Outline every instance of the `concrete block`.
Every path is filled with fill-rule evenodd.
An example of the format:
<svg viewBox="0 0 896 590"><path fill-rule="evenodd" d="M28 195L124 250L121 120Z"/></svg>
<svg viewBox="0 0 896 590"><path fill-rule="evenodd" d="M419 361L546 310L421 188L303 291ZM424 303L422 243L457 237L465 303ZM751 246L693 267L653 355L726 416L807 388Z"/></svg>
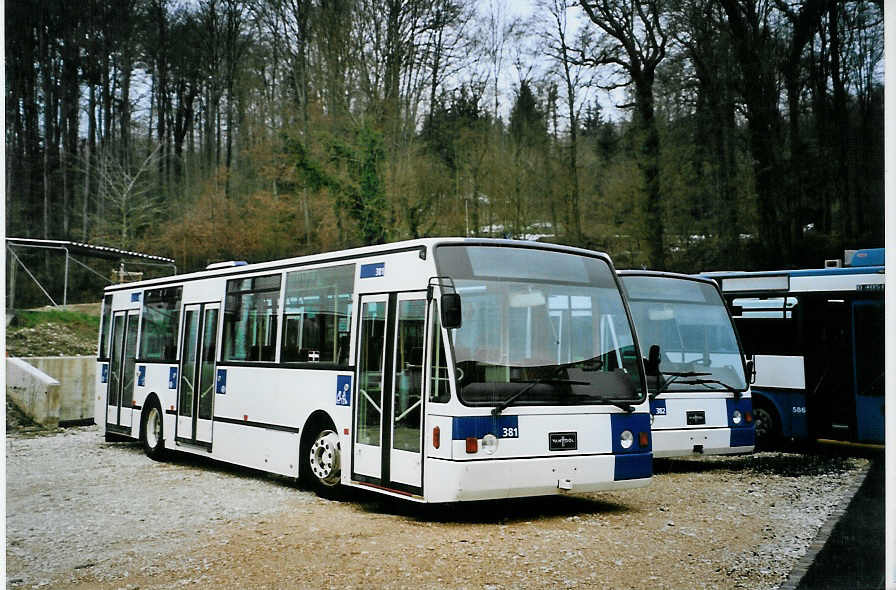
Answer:
<svg viewBox="0 0 896 590"><path fill-rule="evenodd" d="M6 382L7 394L20 408L27 415L36 422L48 427L57 427L59 422L60 396L60 382L44 372L34 367L25 360L17 358L6 358Z"/></svg>
<svg viewBox="0 0 896 590"><path fill-rule="evenodd" d="M68 357L30 357L23 359L33 366L54 378L60 382L60 397L59 418L60 422L91 420L94 416L94 397L96 366L96 358L92 356L70 356Z"/></svg>

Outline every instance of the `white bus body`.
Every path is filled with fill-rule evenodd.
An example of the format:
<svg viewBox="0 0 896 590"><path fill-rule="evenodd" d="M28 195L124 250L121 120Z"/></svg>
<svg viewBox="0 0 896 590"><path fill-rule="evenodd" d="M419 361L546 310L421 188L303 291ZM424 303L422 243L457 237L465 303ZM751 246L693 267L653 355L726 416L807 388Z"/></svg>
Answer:
<svg viewBox="0 0 896 590"><path fill-rule="evenodd" d="M701 454L725 454L746 453L754 451L754 431L750 393L742 350L721 293L713 281L680 274L646 271L619 271L642 349L646 351L653 345L659 346L659 378L653 379L648 374L654 457L668 457Z"/></svg>
<svg viewBox="0 0 896 590"><path fill-rule="evenodd" d="M608 256L580 249L503 240L445 238L418 240L249 265L238 265L106 288L96 386L96 421L108 438L139 438L152 458L172 449L288 476L304 476L320 491L341 483L418 501L439 502L634 488L648 484L652 475L649 418L642 368L628 313ZM444 328L442 308L457 288L464 322L457 328Z"/></svg>

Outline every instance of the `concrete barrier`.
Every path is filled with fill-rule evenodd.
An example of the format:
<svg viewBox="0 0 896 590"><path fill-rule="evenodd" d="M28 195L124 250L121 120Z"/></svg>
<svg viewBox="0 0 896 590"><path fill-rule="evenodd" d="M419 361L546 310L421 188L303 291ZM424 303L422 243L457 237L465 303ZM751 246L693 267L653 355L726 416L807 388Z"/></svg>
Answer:
<svg viewBox="0 0 896 590"><path fill-rule="evenodd" d="M61 422L91 421L94 416L94 396L96 361L94 356L75 356L73 357L31 357L19 359L7 358L7 392L22 410L37 422L49 426L54 426ZM52 396L48 390L44 396L46 405L39 394L25 394L23 389L19 391L10 391L10 384L15 373L35 374L23 365L57 382Z"/></svg>
<svg viewBox="0 0 896 590"><path fill-rule="evenodd" d="M59 422L59 381L21 359L17 358L6 358L6 382L7 394L26 415L36 422L48 427L56 427Z"/></svg>

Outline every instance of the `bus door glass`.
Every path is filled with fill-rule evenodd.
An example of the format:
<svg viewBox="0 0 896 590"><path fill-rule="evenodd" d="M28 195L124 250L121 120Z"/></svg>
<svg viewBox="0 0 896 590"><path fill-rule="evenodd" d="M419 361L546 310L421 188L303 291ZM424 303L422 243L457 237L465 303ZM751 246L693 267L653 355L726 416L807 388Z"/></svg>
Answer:
<svg viewBox="0 0 896 590"><path fill-rule="evenodd" d="M182 442L207 445L211 445L212 429L219 304L189 305L184 308L184 322L179 389L179 396L177 422L177 439Z"/></svg>
<svg viewBox="0 0 896 590"><path fill-rule="evenodd" d="M116 427L122 427L130 429L132 422L132 411L134 384L138 321L138 312L119 312L114 314L112 326L112 345L108 386L107 393L107 424Z"/></svg>
<svg viewBox="0 0 896 590"><path fill-rule="evenodd" d="M860 300L852 302L852 328L854 383L856 399L857 438L858 442L869 442L884 443L884 306L881 300Z"/></svg>
<svg viewBox="0 0 896 590"><path fill-rule="evenodd" d="M387 310L389 303L389 295L361 296L360 303L357 370L357 392L354 398L354 407L353 474L380 480L382 473L382 437L383 391L386 386L384 373L387 337Z"/></svg>
<svg viewBox="0 0 896 590"><path fill-rule="evenodd" d="M391 423L391 445L389 467L390 478L392 482L420 489L422 484L421 426L423 403L424 345L425 341L426 309L425 294L412 294L404 293L398 295L394 350Z"/></svg>

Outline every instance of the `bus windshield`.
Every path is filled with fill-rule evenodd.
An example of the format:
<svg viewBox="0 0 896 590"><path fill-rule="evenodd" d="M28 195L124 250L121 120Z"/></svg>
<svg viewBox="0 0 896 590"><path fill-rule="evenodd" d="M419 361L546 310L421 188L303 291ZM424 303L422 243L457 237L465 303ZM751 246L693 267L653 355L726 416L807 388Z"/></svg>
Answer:
<svg viewBox="0 0 896 590"><path fill-rule="evenodd" d="M440 275L451 277L462 300L462 326L452 332L458 395L463 404L480 406L492 405L502 409L508 405L571 405L639 402L644 399L640 364L633 339L630 321L610 266L600 258L534 248L483 246L447 245L436 248L436 260Z"/></svg>
<svg viewBox="0 0 896 590"><path fill-rule="evenodd" d="M662 391L727 390L744 391L746 387L741 351L729 316L719 293L713 285L699 281L666 276L622 275L622 280L626 290L640 345L644 351L657 344L661 352L659 369L662 376Z"/></svg>

